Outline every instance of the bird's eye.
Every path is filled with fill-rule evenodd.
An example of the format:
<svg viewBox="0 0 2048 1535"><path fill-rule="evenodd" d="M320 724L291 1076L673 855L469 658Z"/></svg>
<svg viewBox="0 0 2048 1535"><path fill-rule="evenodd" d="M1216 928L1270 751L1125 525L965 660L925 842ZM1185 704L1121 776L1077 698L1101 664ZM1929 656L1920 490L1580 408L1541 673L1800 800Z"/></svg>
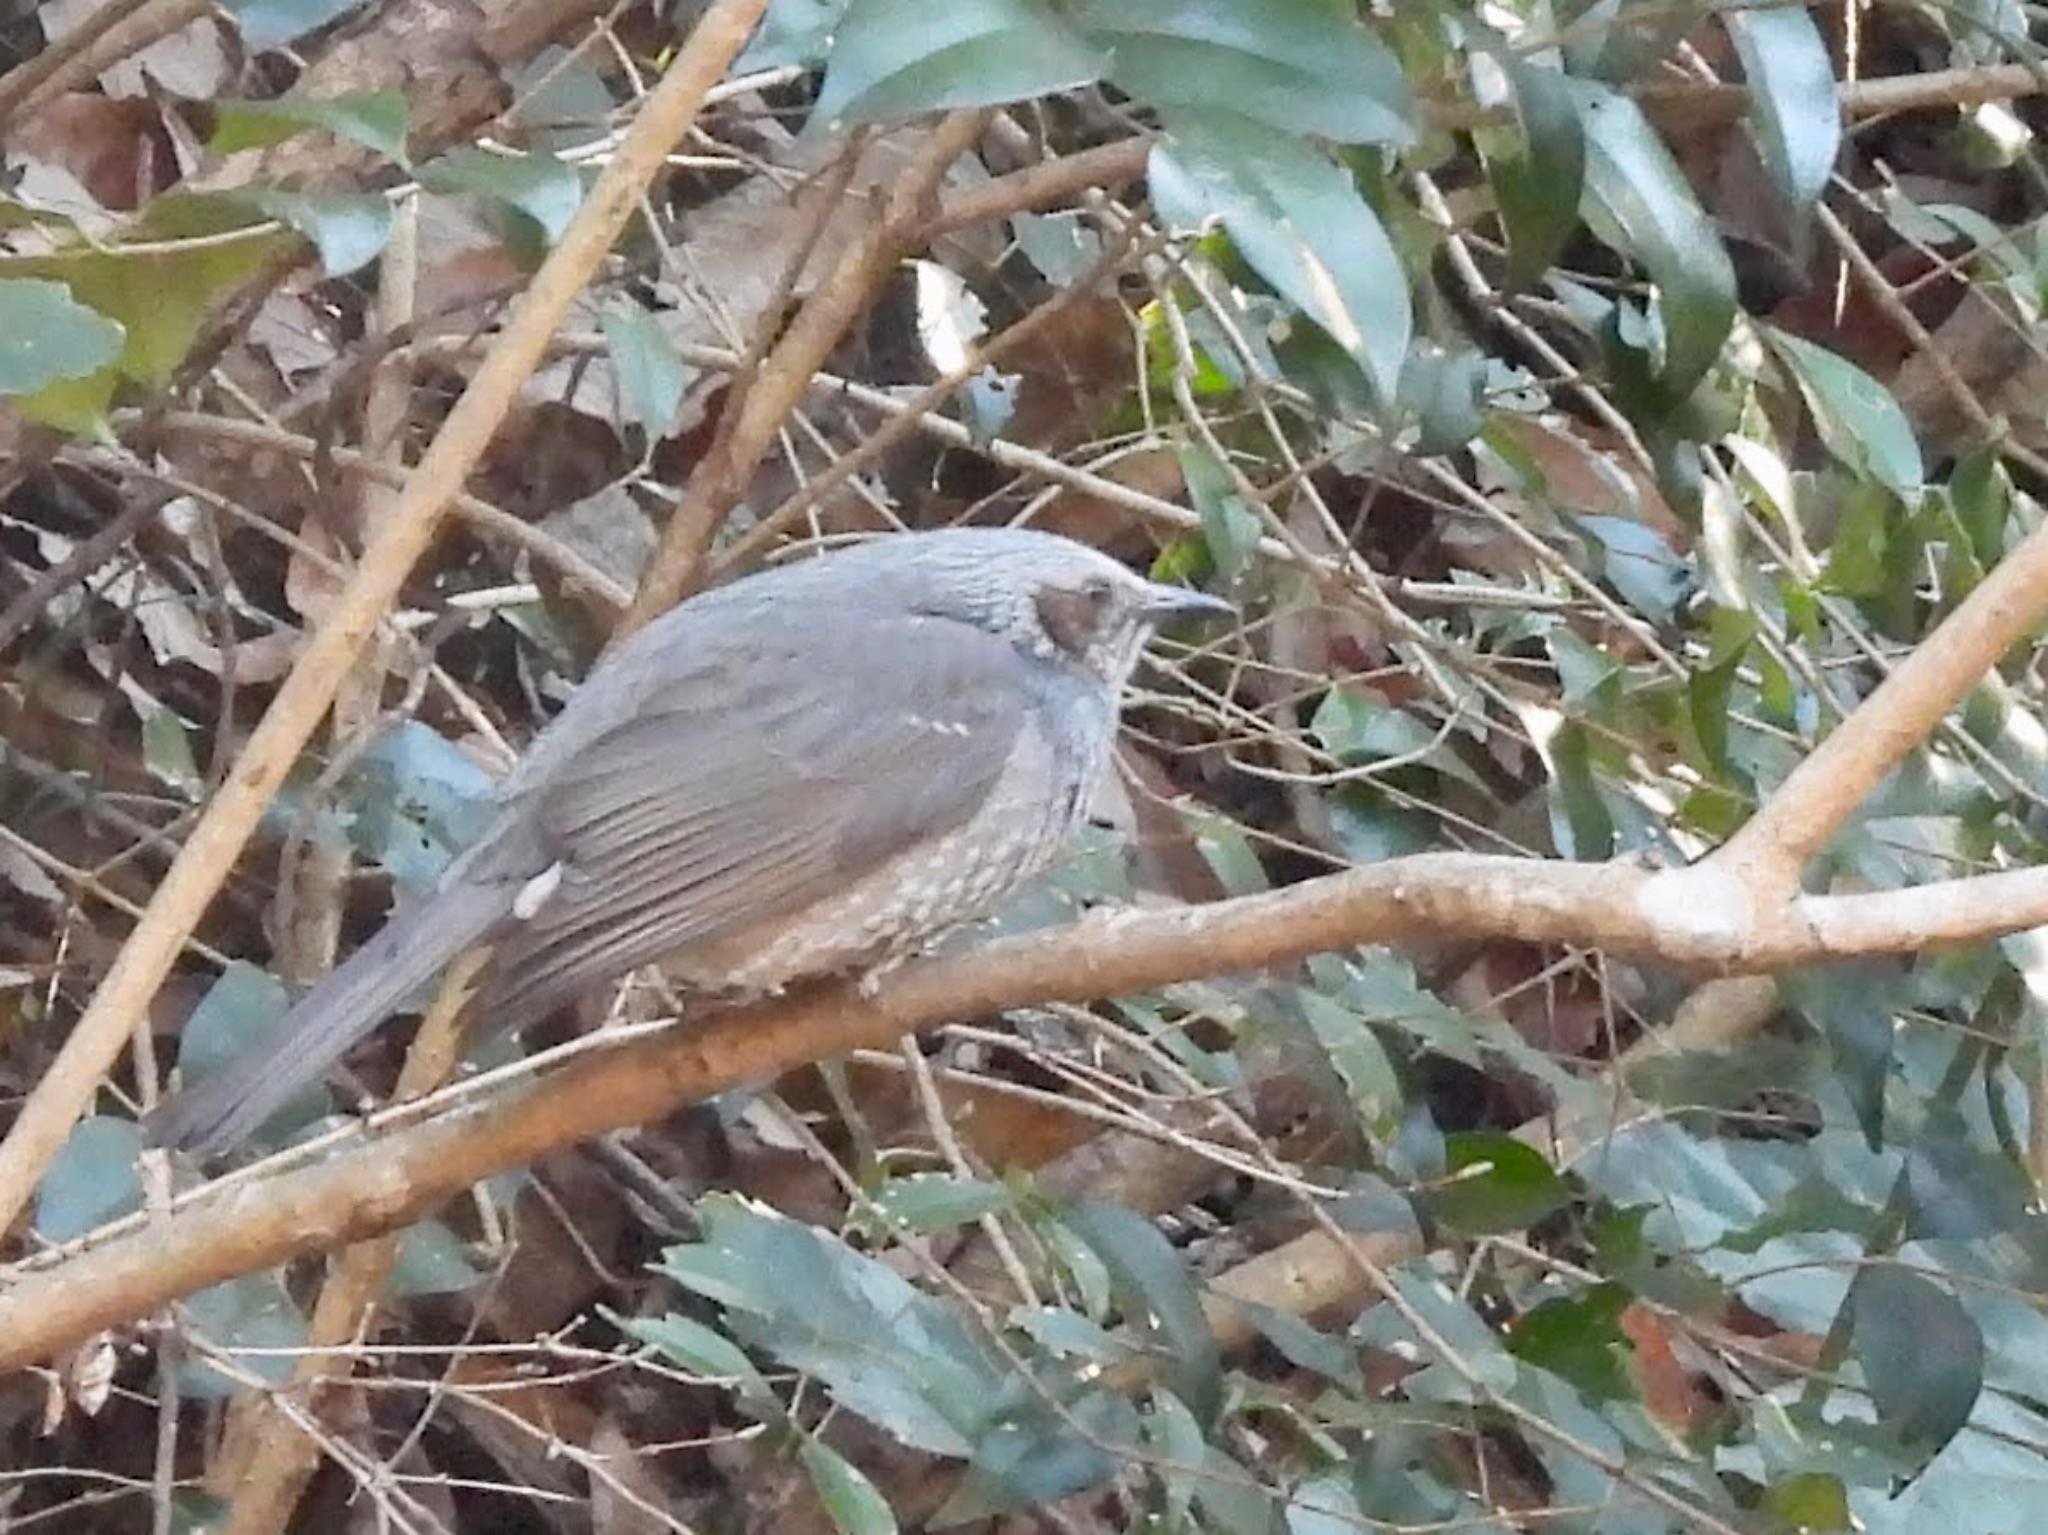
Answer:
<svg viewBox="0 0 2048 1535"><path fill-rule="evenodd" d="M1086 654L1098 639L1109 613L1115 589L1107 578L1093 577L1074 587L1049 587L1041 591L1036 600L1038 616L1046 634L1059 649L1078 657Z"/></svg>

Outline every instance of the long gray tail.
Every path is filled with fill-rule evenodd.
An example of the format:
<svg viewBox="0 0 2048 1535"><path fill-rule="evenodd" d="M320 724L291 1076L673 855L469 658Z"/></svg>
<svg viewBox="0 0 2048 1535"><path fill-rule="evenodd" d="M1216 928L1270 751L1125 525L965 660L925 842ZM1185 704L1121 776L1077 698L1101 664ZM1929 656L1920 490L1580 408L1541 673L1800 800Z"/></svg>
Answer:
<svg viewBox="0 0 2048 1535"><path fill-rule="evenodd" d="M204 1078L163 1102L144 1122L145 1137L154 1145L183 1148L203 1160L236 1146L307 1087L324 1077L345 1052L458 954L483 938L508 912L515 886L455 879L410 910L396 914L379 933L302 997L274 1035L215 1075Z"/></svg>

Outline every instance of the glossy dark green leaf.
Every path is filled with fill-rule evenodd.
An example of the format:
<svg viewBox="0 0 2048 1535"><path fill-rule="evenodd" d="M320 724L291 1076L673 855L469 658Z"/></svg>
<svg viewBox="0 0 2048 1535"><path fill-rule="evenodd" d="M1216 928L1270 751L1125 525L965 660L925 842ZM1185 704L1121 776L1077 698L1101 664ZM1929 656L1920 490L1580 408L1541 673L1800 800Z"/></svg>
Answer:
<svg viewBox="0 0 2048 1535"><path fill-rule="evenodd" d="M39 1237L50 1243L65 1243L141 1206L142 1194L136 1163L141 1150L141 1131L135 1121L93 1115L78 1122L50 1162L36 1190L34 1224Z"/></svg>
<svg viewBox="0 0 2048 1535"><path fill-rule="evenodd" d="M1729 333L1737 309L1734 272L1715 227L1700 208L1685 177L1640 109L1630 99L1587 81L1572 82L1586 147L1586 215L1600 234L1641 263L1657 287L1663 326L1663 359L1657 382L1672 402L1685 398L1714 364Z"/></svg>
<svg viewBox="0 0 2048 1535"><path fill-rule="evenodd" d="M1574 721L1563 726L1551 741L1549 753L1552 834L1560 855L1584 861L1600 861L1612 856L1616 845L1616 831L1612 816L1600 794L1593 771L1588 732Z"/></svg>
<svg viewBox="0 0 2048 1535"><path fill-rule="evenodd" d="M268 147L315 128L362 145L403 166L406 162L406 137L409 126L408 106L402 93L395 91L360 91L321 98L290 95L263 101L223 100L216 102L215 128L207 146L212 152L223 155L247 149Z"/></svg>
<svg viewBox="0 0 2048 1535"><path fill-rule="evenodd" d="M1879 1422L1904 1452L1925 1458L1938 1452L1967 1423L1983 1384L1984 1340L1976 1323L1953 1294L1910 1268L1878 1263L1859 1272L1850 1291L1853 1352L1877 1410Z"/></svg>
<svg viewBox="0 0 2048 1535"><path fill-rule="evenodd" d="M833 33L813 122L831 130L852 123L885 121L943 109L997 104L1082 85L1099 78L1106 60L1048 9L1025 0L956 0L937 8L918 0L851 0Z"/></svg>
<svg viewBox="0 0 2048 1535"><path fill-rule="evenodd" d="M1865 371L1833 352L1779 330L1766 333L1797 381L1824 444L1849 469L1869 476L1908 502L1918 497L1926 472L1910 421L1892 395Z"/></svg>
<svg viewBox="0 0 2048 1535"><path fill-rule="evenodd" d="M1290 1493L1281 1513L1288 1535L1349 1535L1370 1525L1360 1511L1349 1476L1340 1472L1329 1472L1305 1479Z"/></svg>
<svg viewBox="0 0 2048 1535"><path fill-rule="evenodd" d="M1128 1324L1157 1334L1167 1360L1163 1376L1177 1396L1206 1422L1220 1401L1221 1369L1219 1352L1185 1262L1152 1222L1130 1210L1104 1203L1082 1202L1060 1207L1059 1221L1094 1251L1109 1271Z"/></svg>
<svg viewBox="0 0 2048 1535"><path fill-rule="evenodd" d="M138 698L135 705L140 716L143 762L152 777L190 799L197 797L204 787L192 749L188 727L175 711L167 707L153 706Z"/></svg>
<svg viewBox="0 0 2048 1535"><path fill-rule="evenodd" d="M1804 6L1790 5L1764 8L1732 7L1720 13L1742 63L1748 87L1750 120L1765 166L1789 207L1801 212L1817 201L1826 188L1841 142L1840 110L1829 49L1814 18Z"/></svg>
<svg viewBox="0 0 2048 1535"><path fill-rule="evenodd" d="M1631 1344L1618 1322L1631 1297L1620 1285L1603 1282L1577 1294L1547 1299L1523 1314L1507 1331L1507 1347L1514 1355L1558 1375L1595 1400L1627 1399L1635 1393L1627 1365Z"/></svg>
<svg viewBox="0 0 2048 1535"><path fill-rule="evenodd" d="M82 377L110 365L123 349L123 327L73 299L66 285L54 280L0 279L0 395L30 395L56 380Z"/></svg>
<svg viewBox="0 0 2048 1535"><path fill-rule="evenodd" d="M1422 1206L1435 1220L1466 1236L1522 1231L1564 1205L1569 1196L1562 1179L1537 1150L1511 1136L1490 1132L1456 1132L1445 1137L1447 1172L1444 1180L1418 1197Z"/></svg>
<svg viewBox="0 0 2048 1535"><path fill-rule="evenodd" d="M1538 282L1555 261L1578 226L1586 156L1584 136L1566 77L1556 70L1505 56L1501 59L1514 92L1514 103L1522 141L1518 154L1489 154L1486 168L1508 243L1507 278L1513 288L1526 289Z"/></svg>
<svg viewBox="0 0 2048 1535"><path fill-rule="evenodd" d="M1407 765L1429 769L1485 795L1487 784L1451 745L1446 734L1405 709L1388 708L1360 690L1339 687L1326 692L1310 721L1310 730L1327 751L1350 765L1398 760Z"/></svg>
<svg viewBox="0 0 2048 1535"><path fill-rule="evenodd" d="M1395 400L1414 322L1407 276L1381 222L1350 176L1317 147L1216 106L1199 113L1180 112L1169 117L1170 136L1152 151L1150 185L1161 216L1175 229L1197 230L1212 218L1219 220L1245 261L1354 359L1383 403Z"/></svg>
<svg viewBox="0 0 2048 1535"><path fill-rule="evenodd" d="M406 720L377 739L348 780L343 805L350 814L349 836L355 846L408 889L430 886L454 854L480 833L495 809L494 785L489 775L450 741L417 720Z"/></svg>
<svg viewBox="0 0 2048 1535"><path fill-rule="evenodd" d="M1265 0L1253 7L1236 0L1069 0L1060 10L1109 61L1108 77L1119 89L1153 106L1204 109L1224 101L1235 111L1283 132L1350 143L1410 141L1416 109L1397 58L1347 10L1318 0Z"/></svg>

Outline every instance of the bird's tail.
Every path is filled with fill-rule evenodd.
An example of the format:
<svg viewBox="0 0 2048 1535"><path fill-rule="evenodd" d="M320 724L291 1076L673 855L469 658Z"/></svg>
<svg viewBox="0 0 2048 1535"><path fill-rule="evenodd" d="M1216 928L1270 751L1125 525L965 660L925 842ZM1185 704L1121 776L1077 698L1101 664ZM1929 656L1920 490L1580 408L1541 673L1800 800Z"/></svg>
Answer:
<svg viewBox="0 0 2048 1535"><path fill-rule="evenodd" d="M457 879L407 912L398 913L378 934L313 987L291 1010L275 1035L255 1046L220 1072L204 1078L163 1102L144 1122L145 1137L154 1145L181 1148L204 1160L237 1145L307 1087L321 1079L344 1053L458 954L483 938L509 910L512 890L501 884Z"/></svg>

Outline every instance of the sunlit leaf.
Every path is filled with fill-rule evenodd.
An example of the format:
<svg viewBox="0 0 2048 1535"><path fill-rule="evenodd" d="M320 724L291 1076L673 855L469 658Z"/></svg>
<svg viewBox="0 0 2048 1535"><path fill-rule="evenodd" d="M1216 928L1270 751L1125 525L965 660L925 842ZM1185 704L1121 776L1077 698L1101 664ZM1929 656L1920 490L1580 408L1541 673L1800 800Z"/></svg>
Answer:
<svg viewBox="0 0 2048 1535"><path fill-rule="evenodd" d="M1618 247L1641 262L1658 289L1664 336L1659 385L1674 402L1689 394L1717 358L1737 312L1734 271L1713 225L1700 208L1684 176L1648 120L1632 100L1587 81L1572 82L1585 141L1587 215Z"/></svg>
<svg viewBox="0 0 2048 1535"><path fill-rule="evenodd" d="M1352 15L1321 0L1265 0L1253 7L1236 0L1074 0L1060 9L1091 45L1107 56L1109 79L1120 89L1155 106L1204 109L1226 101L1231 110L1288 134L1315 135L1341 142L1406 142L1412 138L1415 107L1396 57Z"/></svg>
<svg viewBox="0 0 2048 1535"><path fill-rule="evenodd" d="M1348 173L1312 145L1214 106L1170 118L1170 136L1154 149L1149 167L1152 191L1162 216L1177 229L1197 230L1213 217L1220 222L1245 260L1357 362L1383 402L1395 399L1413 327L1407 275L1379 219Z"/></svg>
<svg viewBox="0 0 2048 1535"><path fill-rule="evenodd" d="M0 279L0 395L29 395L58 379L79 378L109 365L122 350L123 327L73 299L66 286L54 280Z"/></svg>
<svg viewBox="0 0 2048 1535"><path fill-rule="evenodd" d="M1910 421L1891 394L1861 368L1834 353L1785 332L1773 330L1768 333L1773 346L1787 362L1806 400L1824 444L1848 467L1873 478L1908 502L1917 498L1926 471Z"/></svg>
<svg viewBox="0 0 2048 1535"><path fill-rule="evenodd" d="M883 121L942 109L995 104L1076 86L1097 79L1105 62L1100 53L1048 11L1025 0L956 0L937 8L918 0L852 0L833 32L815 112L816 122L834 129L850 123Z"/></svg>
<svg viewBox="0 0 2048 1535"><path fill-rule="evenodd" d="M1720 13L1742 62L1749 90L1750 114L1764 163L1788 205L1802 211L1820 198L1834 165L1841 138L1840 110L1829 49L1814 18L1804 6L1790 5L1765 8L1732 7Z"/></svg>

